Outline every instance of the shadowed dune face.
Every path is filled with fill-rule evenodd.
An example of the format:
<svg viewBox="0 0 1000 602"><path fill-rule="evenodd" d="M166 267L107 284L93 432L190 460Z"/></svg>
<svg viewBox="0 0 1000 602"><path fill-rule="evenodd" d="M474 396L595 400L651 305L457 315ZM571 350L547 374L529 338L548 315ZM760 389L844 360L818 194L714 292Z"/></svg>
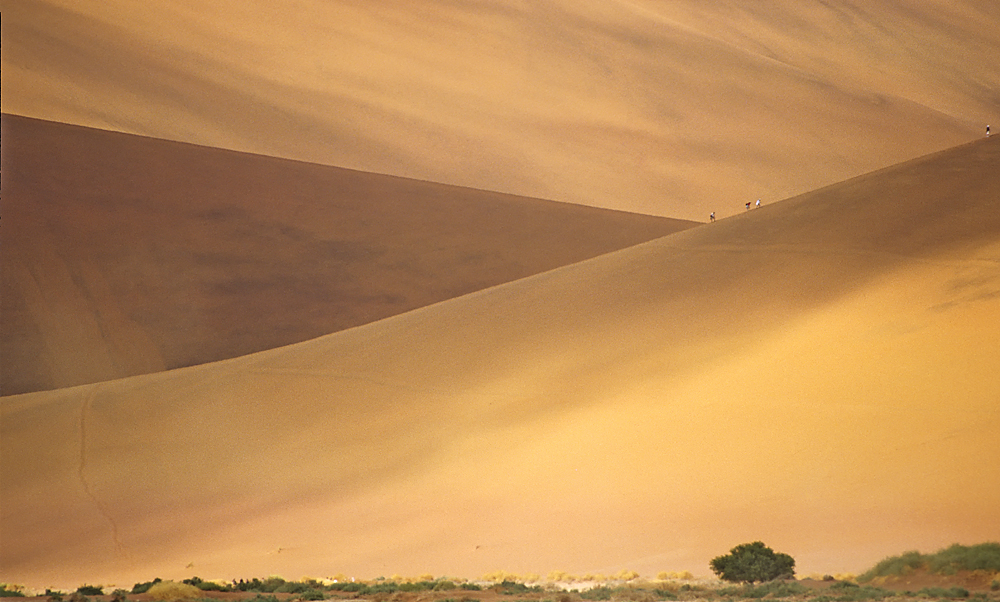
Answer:
<svg viewBox="0 0 1000 602"><path fill-rule="evenodd" d="M992 0L951 2L903 0L871 4L788 0L758 5L685 1L420 2L222 1L206 4L18 0L4 4L3 112L492 190L688 219L731 215L747 200L783 198L969 140L1000 112L996 82L1000 80L1000 7Z"/></svg>
<svg viewBox="0 0 1000 602"><path fill-rule="evenodd" d="M478 191L69 126L5 115L3 119L4 163L2 370L0 389L5 395L88 383L224 359L309 339L643 242L691 226L689 222Z"/></svg>
<svg viewBox="0 0 1000 602"><path fill-rule="evenodd" d="M1000 214L996 210L1000 140L993 137L731 218L319 339L232 360L100 384L3 399L0 427L4 577L41 585L205 576L429 573L476 576L499 567L515 571L689 570L704 575L708 560L740 542L761 539L796 558L800 572L859 571L889 553L998 539L1000 492L995 443L1000 437L997 314L1000 309Z"/></svg>

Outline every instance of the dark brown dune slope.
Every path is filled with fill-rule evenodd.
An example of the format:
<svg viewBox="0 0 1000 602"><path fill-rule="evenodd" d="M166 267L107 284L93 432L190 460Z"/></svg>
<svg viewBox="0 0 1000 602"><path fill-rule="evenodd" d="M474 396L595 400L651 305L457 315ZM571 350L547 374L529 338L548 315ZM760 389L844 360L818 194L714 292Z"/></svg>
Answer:
<svg viewBox="0 0 1000 602"><path fill-rule="evenodd" d="M298 342L643 242L688 227L690 222L566 204L291 161L4 115L3 120L2 341L3 366L0 389L4 395L69 386L213 361Z"/></svg>

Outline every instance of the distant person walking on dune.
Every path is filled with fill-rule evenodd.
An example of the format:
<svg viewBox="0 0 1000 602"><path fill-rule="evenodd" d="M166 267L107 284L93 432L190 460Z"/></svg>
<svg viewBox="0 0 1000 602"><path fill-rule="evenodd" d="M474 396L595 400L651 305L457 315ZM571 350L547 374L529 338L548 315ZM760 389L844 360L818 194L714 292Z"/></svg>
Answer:
<svg viewBox="0 0 1000 602"><path fill-rule="evenodd" d="M715 212L712 212L710 215L710 220L711 222L715 222L716 220Z"/></svg>
<svg viewBox="0 0 1000 602"><path fill-rule="evenodd" d="M761 204L761 200L759 199L757 199L756 204L756 208L760 208Z"/></svg>
<svg viewBox="0 0 1000 602"><path fill-rule="evenodd" d="M751 206L751 202L747 201L745 205L746 206L746 210L749 211Z"/></svg>

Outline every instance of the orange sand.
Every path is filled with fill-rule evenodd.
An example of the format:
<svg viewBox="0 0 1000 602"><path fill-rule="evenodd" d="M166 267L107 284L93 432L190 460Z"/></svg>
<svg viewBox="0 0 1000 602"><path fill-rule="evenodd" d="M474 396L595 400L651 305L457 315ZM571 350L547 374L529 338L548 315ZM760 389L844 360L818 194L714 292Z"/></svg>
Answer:
<svg viewBox="0 0 1000 602"><path fill-rule="evenodd" d="M700 221L712 211L727 219L556 269L459 297L446 290L397 315L290 346L181 369L3 398L0 402L0 581L67 589L86 581L123 586L149 578L444 574L474 577L491 570L596 572L686 570L705 575L709 558L755 538L796 557L801 573L859 571L889 553L999 539L1000 345L1000 227L997 138L970 143L1000 112L1000 5L995 0L852 2L780 0L767 4L640 0L366 2L324 0L180 2L3 0L2 112L502 193ZM4 347L23 357L64 357L111 377L174 366L160 344L119 304L130 295L143 308L159 296L116 286L101 261L59 256L59 236L88 238L81 229L37 227L9 271L10 207L26 191L53 190L115 157L96 152L17 191L19 160L4 144L4 309L15 285L18 315L36 320ZM284 250L308 253L332 223L315 217L304 194L295 198L299 223L284 222L287 205L258 198L256 220L229 222L223 237L186 223L178 232L207 248L245 236L262 266L280 274L281 256L267 238L309 233ZM124 221L145 228L131 243L158 243L132 267L152 285L192 274L163 259L153 202ZM176 357L240 338L181 321L157 332L196 333L172 345ZM426 227L410 202L385 242L403 263ZM406 198L442 195L448 219L497 195L433 184ZM194 161L182 173L208 187L234 184L198 171L201 158L234 155L188 148L159 166ZM131 177L151 196L170 190L149 171L118 167L103 172L119 192ZM258 297L274 317L310 295ZM285 161L253 163L266 186ZM480 252L510 252L500 228ZM263 341L274 322L254 321L246 336ZM401 272L414 292L440 280ZM448 236L469 245L480 237L462 228ZM357 177L383 192L388 181L367 173ZM320 321L289 321L313 336ZM344 178L311 165L309 178ZM112 249L116 240L98 228L93 238ZM765 207L745 214L742 203L758 198ZM57 209L73 196L48 196ZM525 247L530 263L546 253Z"/></svg>
<svg viewBox="0 0 1000 602"><path fill-rule="evenodd" d="M705 574L708 559L742 541L759 539L796 557L801 572L858 571L889 553L1000 538L1000 484L995 443L1000 435L997 322L1000 305L1000 217L996 203L1000 141L993 137L709 225L305 343L217 363L87 386L5 398L2 405L2 579L68 588L84 580L128 585L139 579L280 574L290 578L344 573L360 577L423 573L476 576L491 570L594 572L684 570Z"/></svg>
<svg viewBox="0 0 1000 602"><path fill-rule="evenodd" d="M729 216L757 197L770 202L969 140L1000 113L996 90L1000 75L1000 6L993 0L934 1L896 0L875 5L781 0L762 7L737 3L708 7L701 1L607 0L437 2L290 0L277 5L263 0L217 0L211 3L48 0L4 0L2 104L4 112L523 195L702 221L713 211Z"/></svg>

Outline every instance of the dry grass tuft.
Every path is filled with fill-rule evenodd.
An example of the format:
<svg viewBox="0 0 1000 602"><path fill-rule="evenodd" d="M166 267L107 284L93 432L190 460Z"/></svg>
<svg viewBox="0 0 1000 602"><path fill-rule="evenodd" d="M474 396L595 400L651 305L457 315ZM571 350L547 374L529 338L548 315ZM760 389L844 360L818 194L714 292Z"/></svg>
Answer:
<svg viewBox="0 0 1000 602"><path fill-rule="evenodd" d="M199 598L203 596L203 591L192 585L170 581L163 581L152 585L147 593L153 600L164 601L182 600Z"/></svg>

